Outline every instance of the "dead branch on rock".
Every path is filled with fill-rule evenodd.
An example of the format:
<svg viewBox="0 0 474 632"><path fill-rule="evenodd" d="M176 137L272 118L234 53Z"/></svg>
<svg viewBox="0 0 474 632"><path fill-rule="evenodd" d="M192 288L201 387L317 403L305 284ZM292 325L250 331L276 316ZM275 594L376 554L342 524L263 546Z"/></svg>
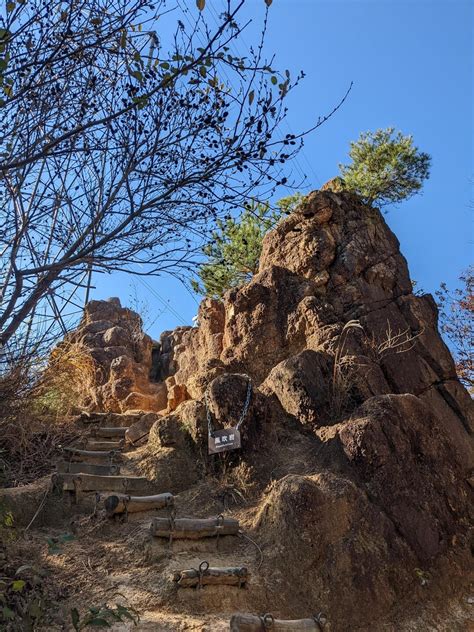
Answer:
<svg viewBox="0 0 474 632"><path fill-rule="evenodd" d="M387 319L387 327L384 335L381 339L377 339L374 334L370 338L365 336L365 344L374 360L378 363L382 362L386 358L394 354L398 354L405 353L414 348L417 343L419 337L424 334L424 328L414 335L409 327L403 330L393 331L390 323Z"/></svg>

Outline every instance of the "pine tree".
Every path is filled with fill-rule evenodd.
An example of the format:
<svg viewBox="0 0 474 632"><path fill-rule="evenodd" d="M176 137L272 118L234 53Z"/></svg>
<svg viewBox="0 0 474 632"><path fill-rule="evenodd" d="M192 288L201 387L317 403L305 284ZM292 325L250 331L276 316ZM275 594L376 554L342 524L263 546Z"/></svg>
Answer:
<svg viewBox="0 0 474 632"><path fill-rule="evenodd" d="M412 136L405 136L400 132L395 132L394 127L370 132L362 133L357 141L351 143L349 155L353 162L348 165L339 165L340 171L344 181L344 188L361 196L368 203L376 203L381 206L399 202L412 196L420 191L424 180L429 179L431 158L427 153L422 152L414 145Z"/></svg>
<svg viewBox="0 0 474 632"><path fill-rule="evenodd" d="M193 279L192 286L197 293L219 299L229 288L241 286L247 282L257 273L264 235L284 216L289 214L299 203L303 196L297 193L280 200L273 209L268 203L249 202L239 218L228 217L224 220L218 220L217 229L213 232L211 241L202 249L206 258L198 273L199 281Z"/></svg>

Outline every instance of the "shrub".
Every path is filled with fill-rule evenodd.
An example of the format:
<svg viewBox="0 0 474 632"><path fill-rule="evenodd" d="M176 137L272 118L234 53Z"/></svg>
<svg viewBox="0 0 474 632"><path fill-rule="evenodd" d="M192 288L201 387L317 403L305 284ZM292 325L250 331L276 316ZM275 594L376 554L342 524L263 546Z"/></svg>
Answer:
<svg viewBox="0 0 474 632"><path fill-rule="evenodd" d="M49 472L51 459L59 454L59 446L78 436L79 431L71 422L72 416L80 406L95 378L96 368L92 360L80 343L63 342L52 352L48 361L33 354L29 357L10 361L9 367L0 375L0 485L11 486L28 483Z"/></svg>

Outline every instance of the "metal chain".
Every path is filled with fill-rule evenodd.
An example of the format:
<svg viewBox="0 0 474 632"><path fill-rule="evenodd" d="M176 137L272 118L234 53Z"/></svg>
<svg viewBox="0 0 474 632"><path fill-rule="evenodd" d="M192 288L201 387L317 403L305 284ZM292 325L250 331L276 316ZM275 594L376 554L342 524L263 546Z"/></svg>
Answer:
<svg viewBox="0 0 474 632"><path fill-rule="evenodd" d="M208 394L207 389L204 396L205 403L207 420L208 430L208 435L210 436L213 429L212 428L212 424L210 411L208 401Z"/></svg>
<svg viewBox="0 0 474 632"><path fill-rule="evenodd" d="M247 388L246 397L243 409L236 426L235 427L238 431L242 424L248 412L250 404L252 392L252 384L251 379L248 375L248 384ZM210 410L208 400L208 390L206 390L204 397L205 404L206 410L206 414L208 429L209 436L213 430Z"/></svg>
<svg viewBox="0 0 474 632"><path fill-rule="evenodd" d="M250 377L248 379L248 383L245 404L244 402L244 407L242 413L236 426L237 431L238 430L243 422L247 414L249 407L251 398L252 390L252 385Z"/></svg>

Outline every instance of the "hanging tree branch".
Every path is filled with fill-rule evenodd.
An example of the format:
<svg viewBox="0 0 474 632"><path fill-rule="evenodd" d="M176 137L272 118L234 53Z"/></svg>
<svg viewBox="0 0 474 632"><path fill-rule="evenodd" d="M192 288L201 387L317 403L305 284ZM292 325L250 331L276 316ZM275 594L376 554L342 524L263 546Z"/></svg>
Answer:
<svg viewBox="0 0 474 632"><path fill-rule="evenodd" d="M125 270L142 274L172 273L181 276L193 263L198 244L209 232L209 225L257 193L263 197L288 180L280 176L282 165L294 156L302 145L302 134L277 140L276 133L286 114L285 99L302 77L292 80L288 71L280 73L262 58L267 25L264 18L261 39L245 58L231 54L231 45L239 40L243 28L237 23L246 0L230 1L214 30L206 22L204 1L196 10L196 20L188 29L164 0L73 0L66 2L40 0L10 1L0 18L0 138L0 204L4 210L0 222L0 343L4 349L15 344L30 317L39 318L39 304L52 296L54 306L67 300L67 288L77 291L74 282L85 277L88 271L105 272Z"/></svg>

